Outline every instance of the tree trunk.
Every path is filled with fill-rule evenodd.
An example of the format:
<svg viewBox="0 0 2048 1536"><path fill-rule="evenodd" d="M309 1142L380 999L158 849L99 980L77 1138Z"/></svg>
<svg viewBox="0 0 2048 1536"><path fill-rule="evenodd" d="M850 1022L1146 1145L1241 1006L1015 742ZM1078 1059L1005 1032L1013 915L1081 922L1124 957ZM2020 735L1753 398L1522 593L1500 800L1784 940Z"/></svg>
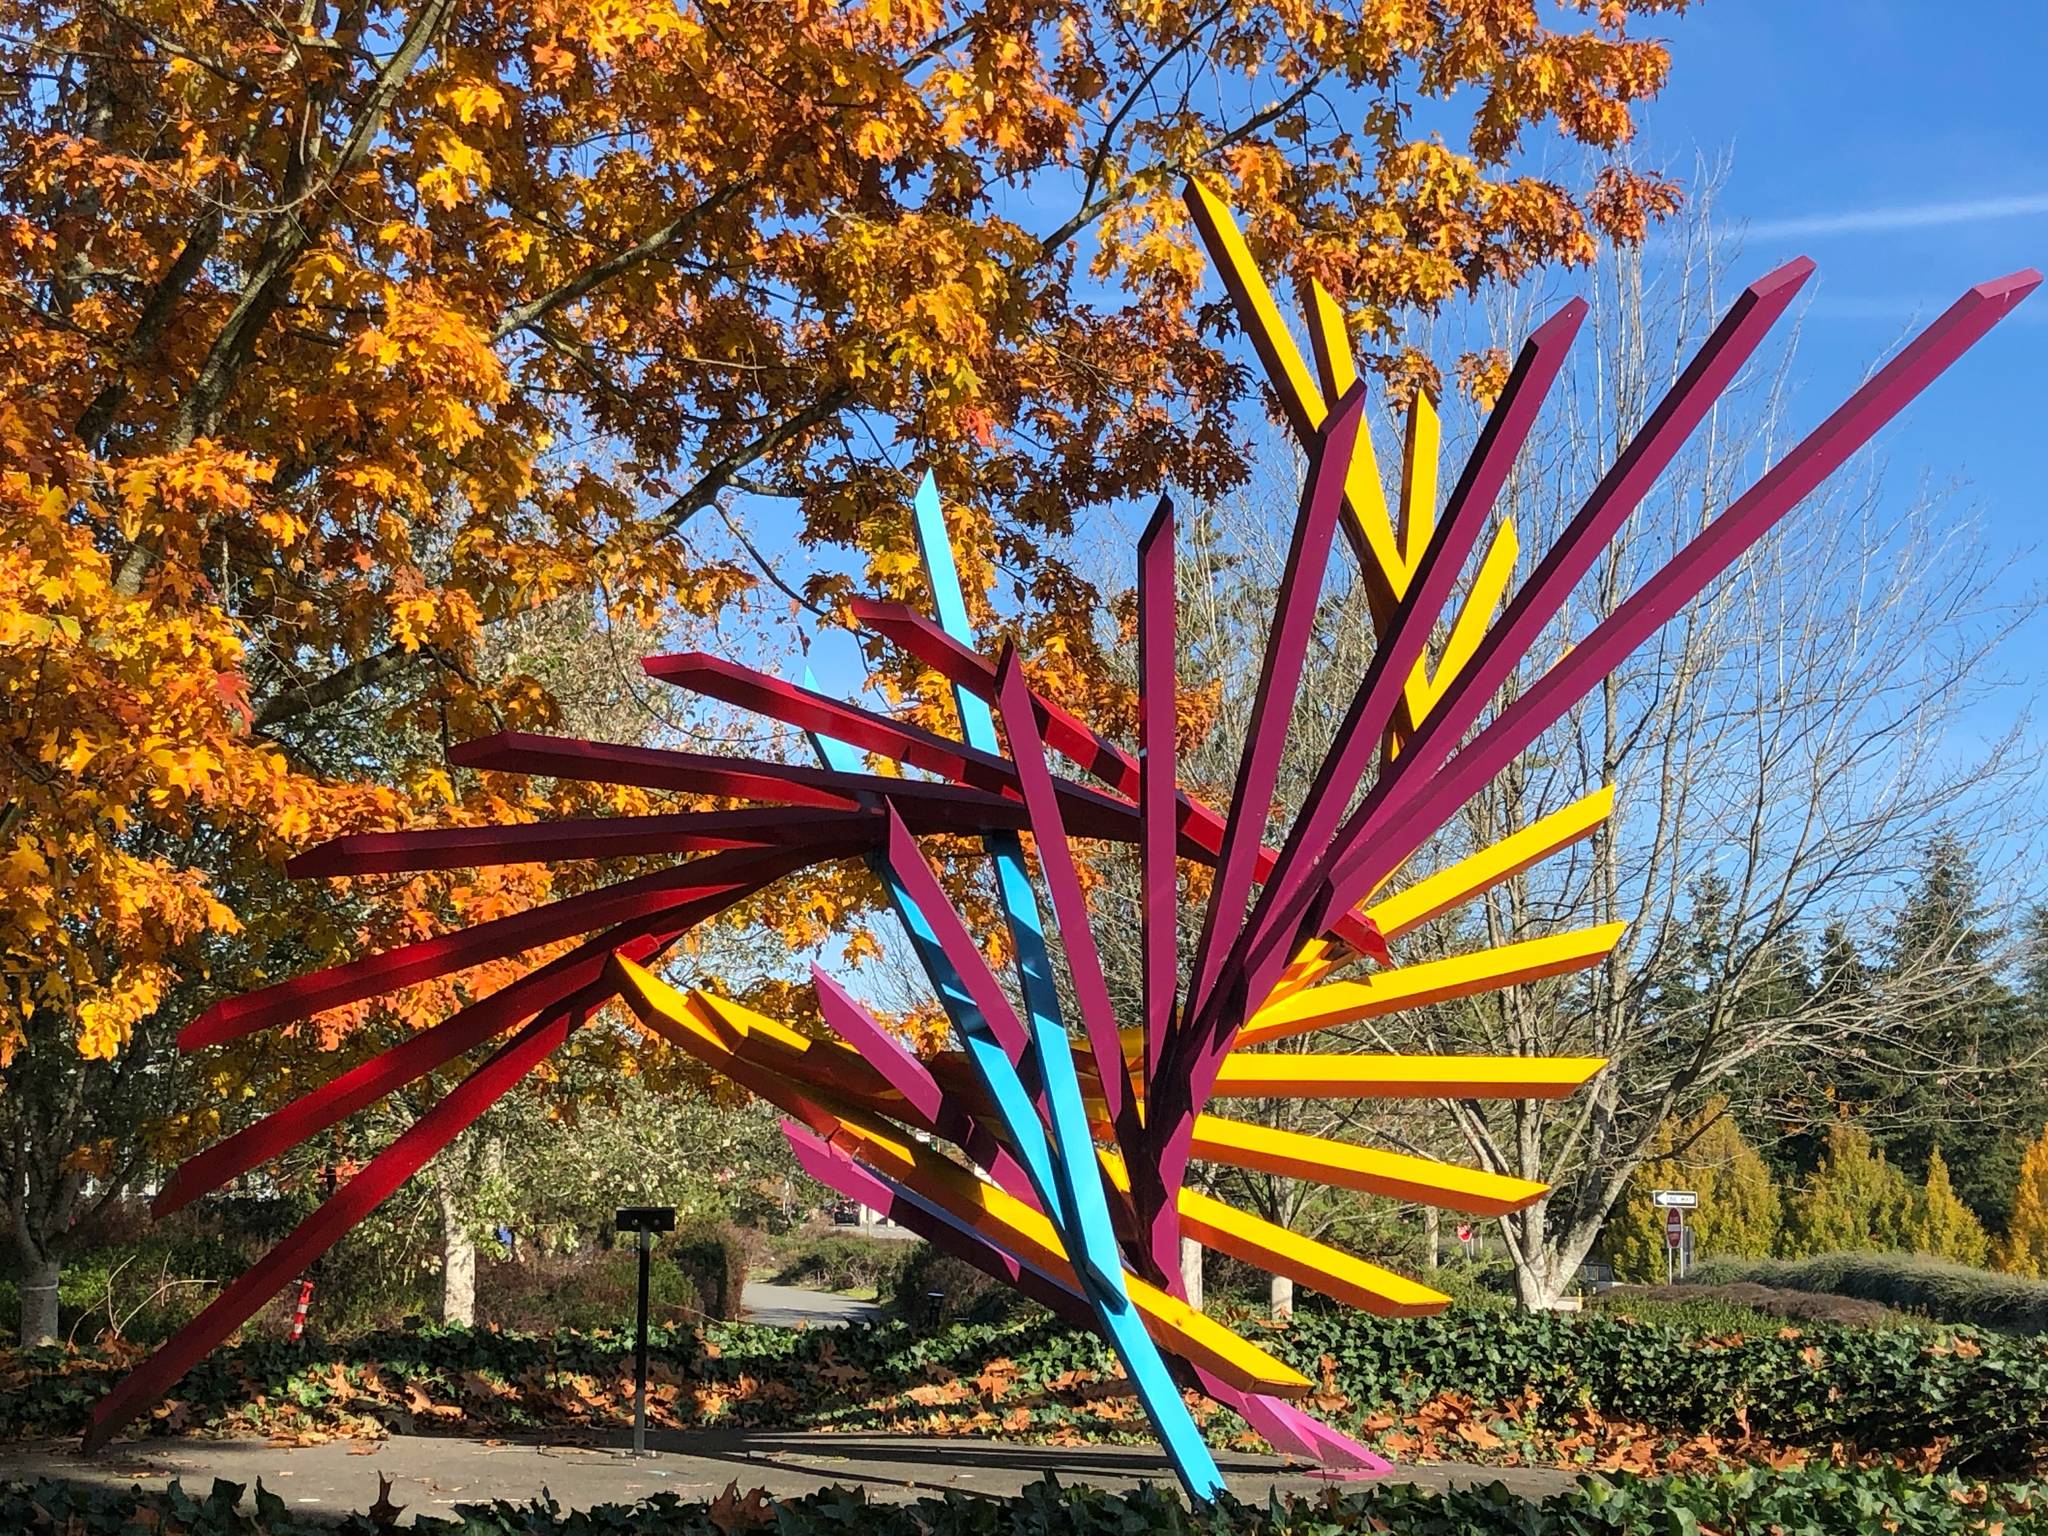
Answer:
<svg viewBox="0 0 2048 1536"><path fill-rule="evenodd" d="M1440 1268L1441 1213L1435 1206L1424 1206L1422 1211L1424 1244L1423 1261L1426 1270L1433 1272Z"/></svg>
<svg viewBox="0 0 2048 1536"><path fill-rule="evenodd" d="M1514 1261L1517 1296L1523 1308L1533 1311L1554 1310L1598 1239L1600 1220L1581 1214L1561 1230L1547 1222L1546 1201L1541 1201L1503 1220L1515 1228L1509 1250Z"/></svg>
<svg viewBox="0 0 2048 1536"><path fill-rule="evenodd" d="M82 1178L76 1171L60 1172L39 1156L20 1156L17 1146L17 1167L11 1170L6 1190L20 1268L18 1342L25 1348L57 1342L60 1324L59 1309L60 1251L57 1236L68 1230Z"/></svg>
<svg viewBox="0 0 2048 1536"><path fill-rule="evenodd" d="M1287 1276L1273 1275L1270 1281L1270 1309L1273 1320L1284 1321L1292 1317L1294 1310L1294 1281Z"/></svg>
<svg viewBox="0 0 2048 1536"><path fill-rule="evenodd" d="M1203 1247L1192 1239L1182 1237L1180 1254L1182 1279L1188 1304L1199 1311L1203 1305Z"/></svg>
<svg viewBox="0 0 2048 1536"><path fill-rule="evenodd" d="M18 1341L23 1349L57 1342L59 1323L59 1289L60 1263L55 1257L37 1253L24 1243L21 1252L19 1288L20 1304Z"/></svg>
<svg viewBox="0 0 2048 1536"><path fill-rule="evenodd" d="M476 1251L463 1204L451 1181L445 1179L437 1185L443 1224L442 1322L472 1327L475 1321Z"/></svg>

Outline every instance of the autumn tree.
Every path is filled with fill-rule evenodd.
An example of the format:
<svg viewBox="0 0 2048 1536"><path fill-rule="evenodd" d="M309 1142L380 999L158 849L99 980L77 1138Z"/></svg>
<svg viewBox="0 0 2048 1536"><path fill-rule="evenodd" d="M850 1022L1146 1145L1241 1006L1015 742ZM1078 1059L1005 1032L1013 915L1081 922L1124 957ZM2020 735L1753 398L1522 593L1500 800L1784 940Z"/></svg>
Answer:
<svg viewBox="0 0 2048 1536"><path fill-rule="evenodd" d="M1973 1266L1985 1265L1990 1251L1990 1240L1974 1212L1957 1195L1949 1177L1947 1165L1938 1147L1931 1148L1925 1182L1916 1198L1905 1234L1906 1245L1913 1251Z"/></svg>
<svg viewBox="0 0 2048 1536"><path fill-rule="evenodd" d="M1889 1161L1869 1133L1845 1122L1831 1129L1821 1163L1811 1182L1791 1200L1787 1230L1787 1252L1795 1257L1859 1249L1897 1249L1906 1247L1914 1213L1915 1195L1907 1176Z"/></svg>
<svg viewBox="0 0 2048 1536"><path fill-rule="evenodd" d="M1996 1252L1999 1267L2011 1273L2038 1278L2048 1278L2048 1126L2044 1126L2041 1136L2027 1147L2021 1163L2008 1229Z"/></svg>
<svg viewBox="0 0 2048 1536"><path fill-rule="evenodd" d="M1549 262L1582 263L1673 203L1668 184L1619 164L1634 105L1664 82L1667 50L1629 29L1677 0L1620 0L1549 24L1524 3L1392 8L802 5L466 0L297 9L3 0L0 186L0 775L6 1180L32 1297L47 1297L78 1201L114 1197L144 1159L136 1127L163 1120L156 1151L216 1130L240 1091L224 1081L186 1121L131 1101L163 1090L162 1045L202 995L373 941L541 898L548 872L392 884L328 917L274 888L279 856L316 836L418 816L539 815L559 803L365 747L387 723L437 744L499 726L550 727L559 712L542 678L493 671L488 636L558 599L630 629L718 612L764 579L829 618L853 567L884 593L908 582L908 475L931 467L947 489L979 613L999 575L1068 665L1047 686L1087 684L1094 596L1059 544L1089 508L1172 485L1207 495L1242 477L1249 373L1234 361L1175 193L1193 174L1237 200L1269 265L1323 280L1383 367L1404 373L1402 320ZM808 544L849 552L833 572L790 583L747 532L771 512ZM1593 152L1591 180L1575 187L1521 170L1535 129ZM433 996L403 1001L394 1028L434 1014ZM47 1335L54 1315L38 1302L23 1334ZM333 1022L296 1043L333 1045Z"/></svg>
<svg viewBox="0 0 2048 1536"><path fill-rule="evenodd" d="M1764 1159L1744 1137L1726 1096L1716 1096L1685 1121L1669 1121L1659 1134L1654 1155L1637 1169L1608 1223L1602 1244L1618 1278L1640 1281L1660 1280L1664 1272L1664 1212L1652 1204L1651 1191L1660 1188L1691 1189L1699 1195L1699 1206L1686 1214L1701 1258L1765 1258L1777 1251L1783 1223L1783 1198Z"/></svg>

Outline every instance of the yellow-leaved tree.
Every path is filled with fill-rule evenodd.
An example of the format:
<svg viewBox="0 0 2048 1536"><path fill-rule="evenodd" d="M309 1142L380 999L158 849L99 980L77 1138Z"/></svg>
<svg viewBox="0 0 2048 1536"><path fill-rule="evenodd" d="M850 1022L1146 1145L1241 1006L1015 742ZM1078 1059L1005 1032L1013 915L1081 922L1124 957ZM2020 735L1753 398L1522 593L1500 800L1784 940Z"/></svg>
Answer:
<svg viewBox="0 0 2048 1536"><path fill-rule="evenodd" d="M1094 654L1099 595L1061 560L1060 538L1089 508L1176 488L1208 497L1243 479L1252 375L1233 358L1177 189L1191 175L1231 197L1274 275L1323 281L1380 371L1411 382L1427 368L1403 349L1402 317L1641 233L1677 194L1624 162L1633 106L1662 86L1670 57L1640 26L1682 0L1374 6L850 3L736 6L689 0L401 0L375 7L0 0L0 258L0 1062L0 1118L32 1340L54 1332L56 1269L84 1202L115 1199L147 1163L336 1063L293 1061L372 1027L400 1033L440 1013L445 991L271 1042L260 1074L209 1061L206 1095L173 1094L162 1048L178 1023L219 990L556 895L569 877L539 867L302 896L277 880L280 855L321 835L409 818L496 819L567 808L575 796L441 770L441 745L499 727L549 728L565 717L555 688L495 637L550 604L649 635L724 610L768 579L829 622L853 582L891 596L916 590L906 499L922 469L940 477L979 620L1000 573L1042 686L1082 703L1105 684ZM805 934L867 888L831 873L770 916ZM1531 131L1558 134L1588 174L1574 183L1528 170ZM807 580L767 568L795 542L837 551Z"/></svg>
<svg viewBox="0 0 2048 1536"><path fill-rule="evenodd" d="M1931 1150L1925 1182L1915 1201L1905 1235L1908 1246L1915 1252L1971 1266L1982 1266L1990 1254L1990 1239L1974 1212L1955 1194L1946 1165L1938 1146Z"/></svg>
<svg viewBox="0 0 2048 1536"><path fill-rule="evenodd" d="M1863 1249L1899 1249L1908 1245L1916 1194L1905 1173L1890 1163L1867 1131L1845 1122L1830 1128L1825 1151L1809 1184L1791 1199L1787 1225L1787 1251L1794 1257Z"/></svg>
<svg viewBox="0 0 2048 1536"><path fill-rule="evenodd" d="M2041 1137L2029 1145L2023 1157L2008 1230L1998 1247L1998 1266L2013 1274L2048 1279L2048 1126L2044 1126Z"/></svg>
<svg viewBox="0 0 2048 1536"><path fill-rule="evenodd" d="M1661 1280L1665 1272L1665 1212L1652 1204L1652 1191L1661 1188L1694 1190L1701 1198L1697 1208L1687 1213L1697 1258L1762 1258L1775 1252L1783 1221L1782 1199L1764 1159L1744 1138L1725 1097L1716 1096L1686 1121L1667 1121L1658 1133L1656 1155L1636 1170L1607 1225L1602 1246L1619 1279L1644 1282Z"/></svg>

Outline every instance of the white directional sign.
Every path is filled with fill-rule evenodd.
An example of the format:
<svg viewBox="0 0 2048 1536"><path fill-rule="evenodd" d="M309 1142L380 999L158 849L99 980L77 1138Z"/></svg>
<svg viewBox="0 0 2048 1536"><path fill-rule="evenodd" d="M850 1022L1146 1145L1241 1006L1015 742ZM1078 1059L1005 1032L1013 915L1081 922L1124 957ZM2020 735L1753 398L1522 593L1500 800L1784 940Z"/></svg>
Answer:
<svg viewBox="0 0 2048 1536"><path fill-rule="evenodd" d="M1690 1209L1699 1207L1699 1197L1697 1192L1689 1190L1670 1190L1661 1189L1652 1191L1652 1204L1660 1208L1675 1209Z"/></svg>

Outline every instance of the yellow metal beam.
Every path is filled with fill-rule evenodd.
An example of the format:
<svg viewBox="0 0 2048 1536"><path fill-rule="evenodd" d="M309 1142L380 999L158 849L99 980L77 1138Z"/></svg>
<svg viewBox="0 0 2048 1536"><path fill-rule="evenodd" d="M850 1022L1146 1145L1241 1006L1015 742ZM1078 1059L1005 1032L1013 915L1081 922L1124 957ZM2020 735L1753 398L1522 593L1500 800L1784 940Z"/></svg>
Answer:
<svg viewBox="0 0 2048 1536"><path fill-rule="evenodd" d="M1390 941L1531 867L1596 830L1612 812L1615 792L1607 785L1519 831L1372 905L1366 913Z"/></svg>
<svg viewBox="0 0 2048 1536"><path fill-rule="evenodd" d="M1603 1058L1463 1055L1459 1056L1272 1052L1232 1052L1222 1063L1214 1089L1221 1097L1368 1098L1563 1098L1574 1092L1606 1064Z"/></svg>
<svg viewBox="0 0 2048 1536"><path fill-rule="evenodd" d="M1330 407L1287 328L1271 291L1253 260L1229 206L1194 180L1188 183L1189 210L1210 256L1233 299L1241 322L1258 354L1296 436L1306 446L1312 443ZM1367 576L1393 581L1393 595L1405 588L1407 566L1395 546L1391 521L1369 431L1362 430L1346 479L1347 504L1354 526L1360 531L1378 569ZM1335 370L1351 366L1348 337L1341 344L1343 363L1332 348L1330 367ZM1315 334L1321 347L1330 345L1320 319ZM1341 334L1343 323L1340 312L1333 319Z"/></svg>
<svg viewBox="0 0 2048 1536"><path fill-rule="evenodd" d="M1418 564L1433 532L1437 502L1440 453L1440 422L1435 402L1424 389L1418 388L1410 404L1405 431L1400 509L1400 540L1406 564L1411 570Z"/></svg>
<svg viewBox="0 0 2048 1536"><path fill-rule="evenodd" d="M1055 1227L1044 1215L827 1090L803 1089L732 1048L747 1033L797 1035L734 1003L701 991L681 992L636 964L615 955L610 969L623 997L643 1025L799 1119L845 1151L912 1190L973 1230L1059 1279L1079 1287ZM1125 1287L1155 1341L1244 1390L1287 1396L1303 1396L1313 1383L1291 1367L1168 1294L1127 1272Z"/></svg>
<svg viewBox="0 0 2048 1536"><path fill-rule="evenodd" d="M1626 925L1615 923L1377 972L1362 980L1316 986L1258 1010L1239 1033L1238 1044L1248 1046L1415 1007L1462 997L1588 968L1603 959L1622 935Z"/></svg>
<svg viewBox="0 0 2048 1536"><path fill-rule="evenodd" d="M1191 1151L1194 1158L1448 1208L1473 1215L1496 1216L1520 1209L1543 1195L1547 1185L1398 1153L1206 1115L1197 1116Z"/></svg>
<svg viewBox="0 0 2048 1536"><path fill-rule="evenodd" d="M1176 1198L1183 1233L1206 1246L1379 1316L1414 1316L1436 1314L1451 1298L1429 1287L1185 1187ZM1117 1190L1129 1193L1128 1173L1120 1156L1105 1150L1099 1154L1106 1175Z"/></svg>

